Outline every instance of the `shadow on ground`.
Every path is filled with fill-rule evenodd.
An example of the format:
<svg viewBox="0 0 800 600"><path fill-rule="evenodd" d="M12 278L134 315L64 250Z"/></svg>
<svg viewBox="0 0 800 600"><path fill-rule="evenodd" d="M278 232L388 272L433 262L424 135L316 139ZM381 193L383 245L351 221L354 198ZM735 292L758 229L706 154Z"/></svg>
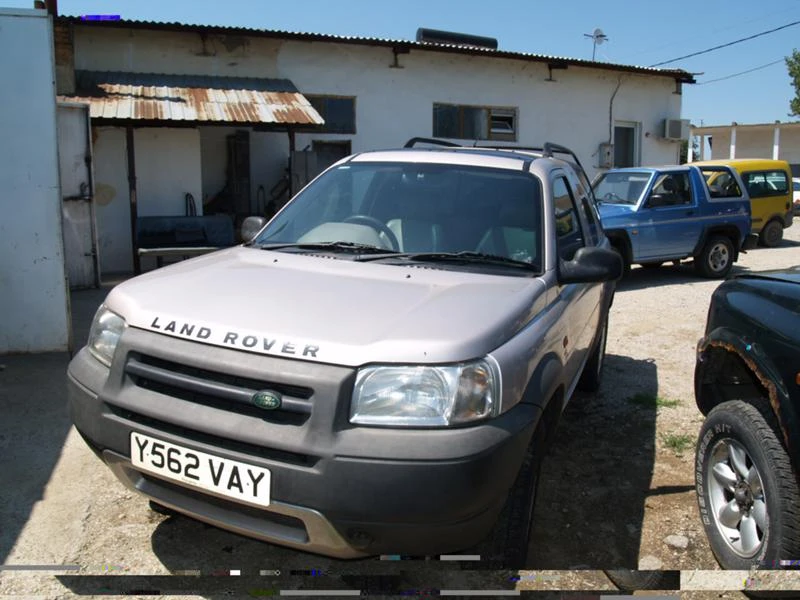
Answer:
<svg viewBox="0 0 800 600"><path fill-rule="evenodd" d="M534 526L529 548L529 567L533 569L580 569L637 568L644 512L655 461L656 406L629 400L636 394L653 398L657 396L657 370L654 362L607 354L603 386L597 395L576 395L563 414L553 444L543 465L534 517Z"/></svg>
<svg viewBox="0 0 800 600"><path fill-rule="evenodd" d="M0 563L5 563L36 504L43 499L46 486L59 459L71 425L66 401L65 378L69 356L66 352L65 353L25 354L0 356L0 466ZM72 293L71 304L73 323L73 347L77 348L85 343L94 311L110 289L106 287Z"/></svg>

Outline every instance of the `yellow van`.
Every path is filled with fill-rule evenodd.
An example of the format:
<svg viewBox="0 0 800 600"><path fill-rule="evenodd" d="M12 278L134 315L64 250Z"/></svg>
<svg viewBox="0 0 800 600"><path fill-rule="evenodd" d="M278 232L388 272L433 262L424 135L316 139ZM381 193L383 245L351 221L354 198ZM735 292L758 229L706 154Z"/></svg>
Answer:
<svg viewBox="0 0 800 600"><path fill-rule="evenodd" d="M787 161L767 159L729 159L701 161L691 163L701 168L705 165L726 165L732 167L738 171L748 192L751 202L752 233L759 234L759 241L762 246L775 247L782 241L783 229L791 226L793 217L793 194L791 169ZM708 181L711 190L714 182Z"/></svg>

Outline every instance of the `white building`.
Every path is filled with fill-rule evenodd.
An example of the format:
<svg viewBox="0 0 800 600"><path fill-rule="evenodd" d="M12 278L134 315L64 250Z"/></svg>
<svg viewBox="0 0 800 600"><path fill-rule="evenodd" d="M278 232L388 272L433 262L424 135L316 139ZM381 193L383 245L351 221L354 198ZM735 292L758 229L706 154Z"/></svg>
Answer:
<svg viewBox="0 0 800 600"><path fill-rule="evenodd" d="M665 70L434 43L134 21L88 21L62 16L55 21L56 59L59 93L64 100L91 102L100 263L102 272L131 271L133 264L131 215L184 215L187 192L195 199L198 213L212 211L214 198L226 187L240 214L263 212L271 191L284 175L292 149L294 188L320 168L351 152L402 145L413 136L438 137L474 142L539 146L547 140L568 146L576 152L591 176L605 166L678 163L680 140L665 137L665 120L680 120L682 84L695 81L683 70ZM130 182L128 153L134 154L135 186Z"/></svg>
<svg viewBox="0 0 800 600"><path fill-rule="evenodd" d="M699 137L700 159L757 158L768 158L785 160L790 163L794 176L800 176L800 122L752 124L740 124L735 122L729 125L690 127L690 135Z"/></svg>
<svg viewBox="0 0 800 600"><path fill-rule="evenodd" d="M4 216L0 221L0 354L66 350L69 342L69 312L62 231L62 207L57 148L57 131L52 30L48 14L43 10L0 8L0 78L3 82L0 88L0 205Z"/></svg>

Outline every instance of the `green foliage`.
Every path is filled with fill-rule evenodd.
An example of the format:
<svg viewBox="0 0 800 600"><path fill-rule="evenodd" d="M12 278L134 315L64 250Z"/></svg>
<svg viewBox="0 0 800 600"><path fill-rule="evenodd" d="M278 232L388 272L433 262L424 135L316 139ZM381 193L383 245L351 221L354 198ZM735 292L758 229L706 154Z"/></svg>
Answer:
<svg viewBox="0 0 800 600"><path fill-rule="evenodd" d="M648 408L663 408L661 407L674 408L680 404L679 400L670 399L650 394L640 392L626 399L628 402Z"/></svg>
<svg viewBox="0 0 800 600"><path fill-rule="evenodd" d="M689 140L682 140L680 144L679 164L686 164L688 159L689 144ZM699 140L696 136L691 138L692 146L693 160L699 160L700 155Z"/></svg>
<svg viewBox="0 0 800 600"><path fill-rule="evenodd" d="M667 434L662 436L662 440L665 446L673 450L678 455L680 455L693 444L694 440L692 436L684 434Z"/></svg>
<svg viewBox="0 0 800 600"><path fill-rule="evenodd" d="M786 65L795 90L795 95L790 102L790 111L789 116L800 116L800 53L798 50L794 49L791 56L786 57Z"/></svg>

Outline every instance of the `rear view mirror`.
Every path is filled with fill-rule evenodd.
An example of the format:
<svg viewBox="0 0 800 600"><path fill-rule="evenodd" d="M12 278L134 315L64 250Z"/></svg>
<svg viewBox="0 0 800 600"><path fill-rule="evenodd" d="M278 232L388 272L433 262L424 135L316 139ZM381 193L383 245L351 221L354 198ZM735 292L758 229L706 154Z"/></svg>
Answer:
<svg viewBox="0 0 800 600"><path fill-rule="evenodd" d="M617 280L622 276L623 272L622 258L619 253L612 249L596 247L582 247L575 254L571 261L561 261L558 270L558 280L560 284L577 283L590 283Z"/></svg>
<svg viewBox="0 0 800 600"><path fill-rule="evenodd" d="M251 216L244 219L241 226L240 235L242 242L250 242L267 223L267 218L256 216Z"/></svg>

